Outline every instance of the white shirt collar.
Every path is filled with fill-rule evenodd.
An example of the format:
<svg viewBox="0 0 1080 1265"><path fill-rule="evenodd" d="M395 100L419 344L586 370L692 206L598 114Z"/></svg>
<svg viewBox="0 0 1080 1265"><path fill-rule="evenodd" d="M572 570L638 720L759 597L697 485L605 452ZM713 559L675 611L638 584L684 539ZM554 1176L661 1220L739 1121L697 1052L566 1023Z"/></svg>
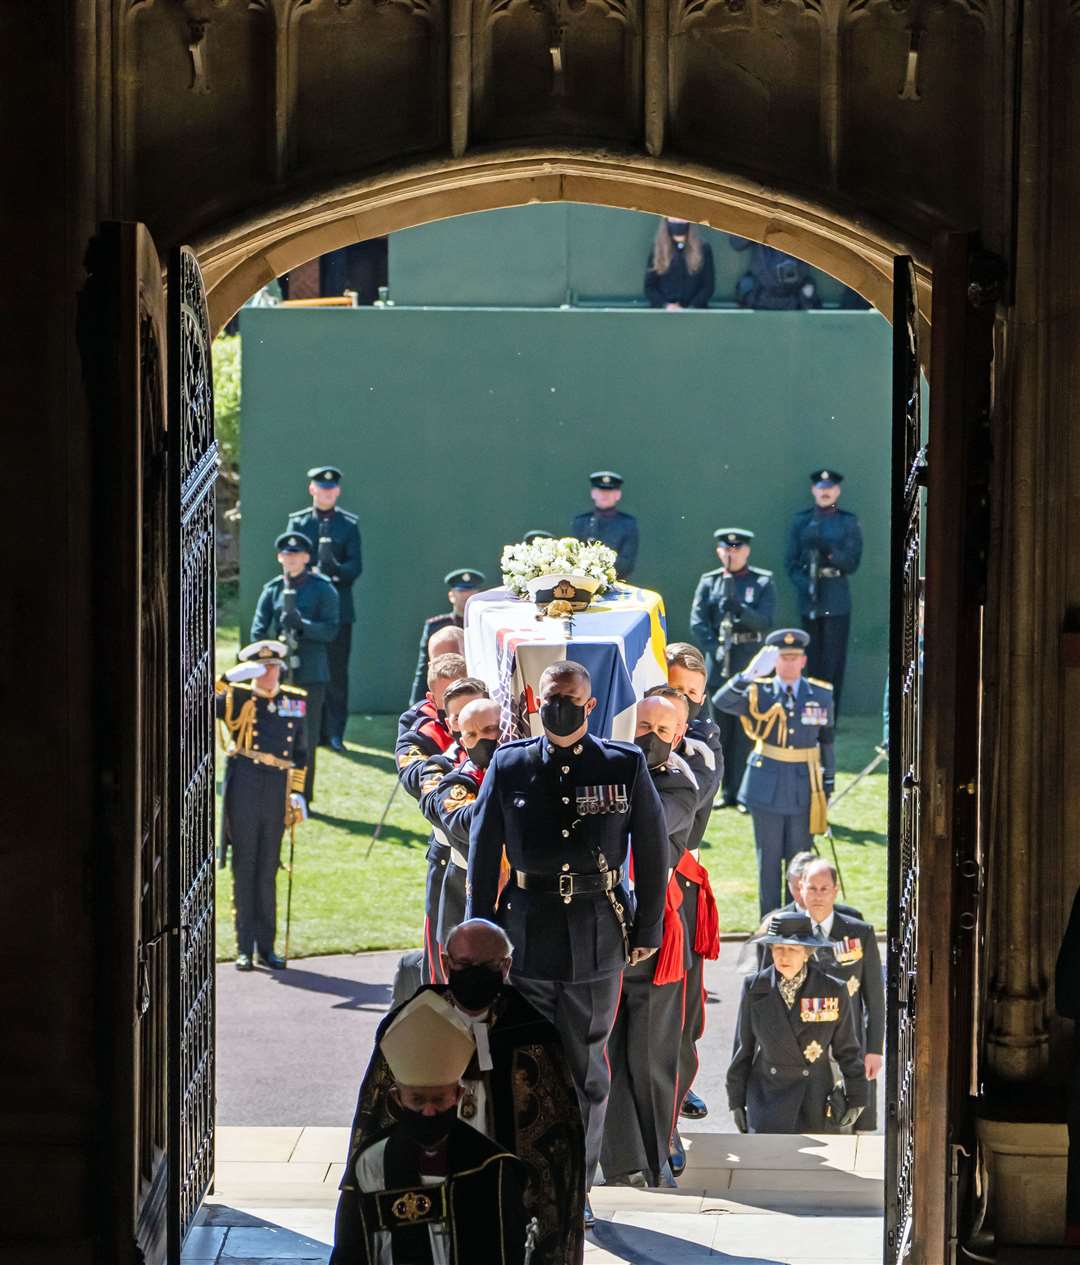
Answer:
<svg viewBox="0 0 1080 1265"><path fill-rule="evenodd" d="M833 910L824 921L819 924L815 922L814 927L820 927L823 934L827 937L831 937L831 932L835 916L835 910ZM813 919L812 915L809 916Z"/></svg>

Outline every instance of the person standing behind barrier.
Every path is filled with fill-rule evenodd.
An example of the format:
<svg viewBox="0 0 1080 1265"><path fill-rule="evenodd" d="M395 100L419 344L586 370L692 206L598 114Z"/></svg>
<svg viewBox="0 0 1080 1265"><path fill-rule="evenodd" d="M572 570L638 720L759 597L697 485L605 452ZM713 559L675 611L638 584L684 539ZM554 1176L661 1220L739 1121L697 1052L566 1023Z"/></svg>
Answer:
<svg viewBox="0 0 1080 1265"><path fill-rule="evenodd" d="M721 567L702 574L694 595L690 616L691 633L705 657L708 673L708 688L711 693L747 666L775 619L776 594L771 571L748 566L754 532L741 528L720 528L713 534ZM724 769L721 806L737 805L738 789L751 748L737 716L721 713L717 721L724 753Z"/></svg>
<svg viewBox="0 0 1080 1265"><path fill-rule="evenodd" d="M334 640L327 645L329 672L320 739L335 752L345 752L344 737L348 713L348 675L355 611L352 589L362 570L361 542L356 515L336 507L341 489L342 472L334 466L320 466L307 471L312 505L289 515L286 531L304 534L316 547L314 563L319 573L333 583L339 598L339 628Z"/></svg>
<svg viewBox="0 0 1080 1265"><path fill-rule="evenodd" d="M330 675L327 648L337 635L339 623L339 598L333 584L324 577L309 570L308 565L313 555L313 545L301 532L285 532L276 539L277 559L283 573L267 583L260 594L251 627L251 642L275 636L288 646L288 683L303 686L307 694L306 727L308 761L304 795L309 808L313 807L315 783L316 749L319 741L326 690Z"/></svg>
<svg viewBox="0 0 1080 1265"><path fill-rule="evenodd" d="M758 310L805 310L821 308L822 304L810 267L805 262L778 249L737 236L729 235L729 242L736 252L750 251L750 268L737 282L736 298L740 307Z"/></svg>
<svg viewBox="0 0 1080 1265"><path fill-rule="evenodd" d="M799 852L812 850L812 836L827 829L827 798L832 793L835 775L832 692L829 685L803 676L809 637L802 629L782 629L770 634L745 671L732 677L713 698L718 709L741 717L754 746L741 784L740 798L752 813L759 872L759 909L762 917L779 907L782 897L782 867ZM764 680L775 669L775 678Z"/></svg>
<svg viewBox="0 0 1080 1265"><path fill-rule="evenodd" d="M863 547L862 531L857 516L838 507L843 475L832 469L824 468L811 472L810 479L815 505L796 513L791 520L784 566L798 593L801 617L810 636L809 673L833 685L834 710L839 711L846 665L852 605L848 577L859 568Z"/></svg>
<svg viewBox="0 0 1080 1265"><path fill-rule="evenodd" d="M652 308L671 310L706 309L714 291L714 267L711 246L702 236L697 226L676 217L667 216L660 219L646 269L644 289L646 298Z"/></svg>

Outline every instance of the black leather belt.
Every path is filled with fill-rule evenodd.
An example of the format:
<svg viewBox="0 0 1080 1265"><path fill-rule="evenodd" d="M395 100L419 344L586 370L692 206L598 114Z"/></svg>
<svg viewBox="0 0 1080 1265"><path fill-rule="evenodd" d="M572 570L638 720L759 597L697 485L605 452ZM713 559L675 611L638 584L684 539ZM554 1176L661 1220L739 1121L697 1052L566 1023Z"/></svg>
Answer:
<svg viewBox="0 0 1080 1265"><path fill-rule="evenodd" d="M818 572L819 578L839 578L844 574L838 568L832 567L821 567Z"/></svg>
<svg viewBox="0 0 1080 1265"><path fill-rule="evenodd" d="M515 885L523 889L557 895L568 901L572 896L601 894L614 890L619 881L618 871L596 872L580 874L564 871L557 874L534 874L513 870L512 877Z"/></svg>

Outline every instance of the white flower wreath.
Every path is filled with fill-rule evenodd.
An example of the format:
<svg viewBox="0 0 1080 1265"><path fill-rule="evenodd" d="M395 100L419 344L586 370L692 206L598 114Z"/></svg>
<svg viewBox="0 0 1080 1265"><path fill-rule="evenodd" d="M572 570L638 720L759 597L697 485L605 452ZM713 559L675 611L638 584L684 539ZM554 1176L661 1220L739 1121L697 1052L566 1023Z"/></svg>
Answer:
<svg viewBox="0 0 1080 1265"><path fill-rule="evenodd" d="M599 542L583 542L571 537L559 539L540 537L529 543L519 543L505 546L501 558L501 567L504 585L512 590L516 596L526 597L528 581L546 575L558 573L586 576L600 582L603 589L615 583L616 552Z"/></svg>

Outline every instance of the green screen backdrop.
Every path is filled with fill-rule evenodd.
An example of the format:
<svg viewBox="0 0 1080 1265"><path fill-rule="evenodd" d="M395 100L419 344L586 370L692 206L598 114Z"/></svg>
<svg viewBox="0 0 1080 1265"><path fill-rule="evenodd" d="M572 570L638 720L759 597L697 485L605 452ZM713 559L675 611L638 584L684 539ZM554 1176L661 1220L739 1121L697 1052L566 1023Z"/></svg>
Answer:
<svg viewBox="0 0 1080 1265"><path fill-rule="evenodd" d="M667 604L669 640L686 638L691 596L700 573L717 565L711 535L716 526L743 525L757 532L751 563L776 570L781 624L797 620L793 591L781 564L790 513L809 504L808 471L834 465L846 474L842 505L859 513L865 536L864 561L852 584L855 605L845 701L851 711L880 710L887 660L888 617L890 338L887 322L875 312L762 313L735 311L392 309L244 310L240 318L243 343L241 635L246 639L259 589L276 571L273 542L291 512L307 503L305 469L328 461L345 470L341 506L359 514L364 556L353 650L352 709L396 713L407 701L422 620L447 608L442 576L453 567L479 567L497 584L500 548L532 527L564 532L573 514L589 507L587 473L597 467L613 467L627 478L621 508L639 516L642 544L634 582L661 591Z"/></svg>

